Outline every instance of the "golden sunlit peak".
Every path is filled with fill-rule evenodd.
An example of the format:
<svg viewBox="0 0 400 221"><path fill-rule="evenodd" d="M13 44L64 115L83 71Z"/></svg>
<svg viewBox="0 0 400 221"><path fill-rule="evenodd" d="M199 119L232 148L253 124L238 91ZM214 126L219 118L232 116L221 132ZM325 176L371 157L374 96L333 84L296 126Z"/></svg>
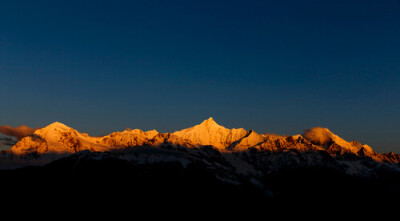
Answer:
<svg viewBox="0 0 400 221"><path fill-rule="evenodd" d="M66 125L60 122L56 122L58 121L54 122L46 127L44 128L60 128L65 129L69 129L71 128Z"/></svg>
<svg viewBox="0 0 400 221"><path fill-rule="evenodd" d="M206 120L207 121L213 121L215 120L211 117Z"/></svg>
<svg viewBox="0 0 400 221"><path fill-rule="evenodd" d="M207 119L202 122L201 124L216 124L215 120L211 117Z"/></svg>
<svg viewBox="0 0 400 221"><path fill-rule="evenodd" d="M48 126L52 125L55 126L66 126L66 125L60 122L56 121L52 123Z"/></svg>

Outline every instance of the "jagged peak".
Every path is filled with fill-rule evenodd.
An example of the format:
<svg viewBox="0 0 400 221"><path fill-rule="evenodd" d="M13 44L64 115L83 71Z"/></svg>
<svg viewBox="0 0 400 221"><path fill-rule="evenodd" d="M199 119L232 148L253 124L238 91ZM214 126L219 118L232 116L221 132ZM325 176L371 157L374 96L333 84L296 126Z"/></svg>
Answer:
<svg viewBox="0 0 400 221"><path fill-rule="evenodd" d="M328 128L319 127L315 127L310 129L306 129L303 135L304 138L310 141L315 144L327 147L333 143L354 153L356 153L362 148L364 148L369 151L373 151L372 150L368 145L364 147L363 145L358 142L355 141L349 142L330 131Z"/></svg>
<svg viewBox="0 0 400 221"><path fill-rule="evenodd" d="M146 131L144 132L146 133L158 134L160 133L156 130L155 129Z"/></svg>
<svg viewBox="0 0 400 221"><path fill-rule="evenodd" d="M257 133L257 132L252 129L250 129L247 133L245 137L242 138L255 137L264 136Z"/></svg>
<svg viewBox="0 0 400 221"><path fill-rule="evenodd" d="M248 131L248 134L255 134L253 133L258 134L255 130L251 129Z"/></svg>
<svg viewBox="0 0 400 221"><path fill-rule="evenodd" d="M213 118L214 117L210 117L206 120L209 121L214 121L215 122Z"/></svg>
<svg viewBox="0 0 400 221"><path fill-rule="evenodd" d="M177 136L190 141L196 144L205 145L211 145L219 149L223 150L233 142L241 138L247 134L246 130L241 128L237 129L233 128L234 129L229 129L222 126L218 125L212 117L211 117L206 120L204 120L201 124L188 128L179 131L175 131L173 134Z"/></svg>
<svg viewBox="0 0 400 221"><path fill-rule="evenodd" d="M242 128L233 128L229 129L219 124L211 117L198 124L188 128L182 129L183 130L173 132L174 134L178 133L178 134L183 132L201 130L222 130L220 129L227 131L236 131L241 130L246 131Z"/></svg>
<svg viewBox="0 0 400 221"><path fill-rule="evenodd" d="M159 132L157 130L153 129L154 130L145 131L145 133L150 139L154 138L158 133L159 135Z"/></svg>
<svg viewBox="0 0 400 221"><path fill-rule="evenodd" d="M212 117L209 118L203 121L200 125L207 126L221 126L219 125L218 125Z"/></svg>
<svg viewBox="0 0 400 221"><path fill-rule="evenodd" d="M69 129L72 127L69 127L66 125L60 122L56 121L57 122L54 122L45 127L46 128L65 128Z"/></svg>
<svg viewBox="0 0 400 221"><path fill-rule="evenodd" d="M121 132L151 132L152 133L157 132L158 133L157 129L156 131L155 129L146 131L139 129L135 128L137 129L125 128L125 130Z"/></svg>
<svg viewBox="0 0 400 221"><path fill-rule="evenodd" d="M69 127L62 123L55 121L57 122L54 122L45 127L42 128L35 131L34 134L39 135L43 137L48 135L49 134L53 134L58 132L56 131L63 132L73 129L71 130L75 130L70 127Z"/></svg>
<svg viewBox="0 0 400 221"><path fill-rule="evenodd" d="M259 134L252 129L248 131L247 134L238 140L234 141L232 144L227 147L227 150L234 150L238 151L247 149L260 143L265 141L265 136Z"/></svg>
<svg viewBox="0 0 400 221"><path fill-rule="evenodd" d="M66 130L72 129L72 128L62 123L55 121L57 122L54 122L45 127L38 130L36 131L41 131L56 130L56 129L59 130L63 131Z"/></svg>
<svg viewBox="0 0 400 221"><path fill-rule="evenodd" d="M124 130L126 131L134 133L138 133L142 134L145 132L143 130L139 129L131 129L129 130Z"/></svg>

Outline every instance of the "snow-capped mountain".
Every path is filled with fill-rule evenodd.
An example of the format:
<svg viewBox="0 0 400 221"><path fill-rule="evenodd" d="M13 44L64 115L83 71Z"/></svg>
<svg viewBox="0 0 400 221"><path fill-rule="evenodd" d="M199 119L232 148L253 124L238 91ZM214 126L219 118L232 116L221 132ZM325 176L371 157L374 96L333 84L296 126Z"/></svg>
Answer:
<svg viewBox="0 0 400 221"><path fill-rule="evenodd" d="M147 131L143 131L139 129L128 129L121 132L115 132L102 137L92 137L85 133L81 133L70 127L58 122L53 123L43 128L36 130L33 135L25 137L13 146L10 150L13 154L20 155L56 153L57 154L70 154L85 150L100 152L108 151L116 149L131 148L142 146L149 146L153 147L166 146L192 148L198 148L204 146L211 146L217 149L221 152L238 152L251 150L264 151L280 151L292 149L302 151L323 151L333 155L353 154L370 157L377 161L384 161L398 163L400 158L398 154L383 154L375 153L370 146L359 143L355 141L349 142L341 138L326 128L317 127L305 131L303 135L283 136L272 134L259 134L253 130L247 131L242 128L234 129L229 129L217 124L213 118L209 118L198 125L185 129L171 133L160 133L155 130Z"/></svg>
<svg viewBox="0 0 400 221"><path fill-rule="evenodd" d="M43 128L35 130L34 134L21 139L8 151L3 151L0 158L0 175L6 179L15 181L16 185L43 179L43 185L33 184L40 189L52 182L55 176L61 181L53 186L64 186L68 189L73 186L72 181L80 183L84 180L91 187L101 187L100 191L114 187L114 191L124 186L134 186L145 191L141 192L143 199L148 199L147 193L158 193L152 197L160 198L176 197L176 193L185 200L188 192L199 198L214 199L216 195L224 193L225 202L231 201L239 203L250 200L277 197L285 200L318 198L333 193L338 200L351 196L355 199L368 200L373 196L376 200L400 199L400 155L392 153L382 154L376 153L367 145L352 141L346 141L326 128L317 127L307 130L301 135L284 136L266 133L262 134L241 128L229 129L217 124L212 117L197 125L171 133L160 133L154 130L144 131L137 129L128 129L100 137L93 137L58 122L53 123ZM17 171L5 171L1 169L23 167L23 165L40 165L44 167L24 168ZM124 195L127 191L122 188L120 194ZM74 191L83 191L80 187ZM132 192L136 198L138 192Z"/></svg>
<svg viewBox="0 0 400 221"><path fill-rule="evenodd" d="M183 130L174 132L173 135L177 136L189 141L194 144L201 145L210 145L215 147L220 150L224 151L229 145L245 136L248 133L243 128L235 129L228 129L224 127L217 124L212 117L211 117L200 124Z"/></svg>
<svg viewBox="0 0 400 221"><path fill-rule="evenodd" d="M58 122L54 122L46 127L36 130L33 135L24 138L9 150L14 154L27 154L34 153L38 154L51 153L57 153L61 154L70 153L74 153L85 150L96 151L107 151L116 148L132 146L138 146L143 145L156 136L158 132L154 130L145 132L138 129L132 130L127 130L120 132L115 132L109 135L102 137L92 137L85 133L80 133L74 129Z"/></svg>

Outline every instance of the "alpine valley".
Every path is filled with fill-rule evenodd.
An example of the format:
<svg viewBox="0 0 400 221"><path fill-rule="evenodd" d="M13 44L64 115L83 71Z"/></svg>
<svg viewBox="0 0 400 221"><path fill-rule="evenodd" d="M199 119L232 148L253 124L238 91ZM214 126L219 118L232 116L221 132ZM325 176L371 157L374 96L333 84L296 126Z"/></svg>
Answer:
<svg viewBox="0 0 400 221"><path fill-rule="evenodd" d="M258 205L271 204L278 202L297 204L308 202L344 201L349 202L386 202L400 200L400 154L390 153L376 153L370 146L354 141L346 141L326 128L317 127L306 130L302 134L287 136L249 131L242 129L229 129L217 124L212 117L198 125L171 133L160 133L155 130L147 131L136 129L128 129L100 137L93 137L58 122L53 123L21 139L7 151L2 151L0 160L2 187L16 193L31 194L30 197L38 197L52 189L54 194L46 194L51 197L65 197L69 199L82 194L91 198L124 196L139 202L166 202L171 199L187 202L211 201L215 203L236 205L254 203Z"/></svg>

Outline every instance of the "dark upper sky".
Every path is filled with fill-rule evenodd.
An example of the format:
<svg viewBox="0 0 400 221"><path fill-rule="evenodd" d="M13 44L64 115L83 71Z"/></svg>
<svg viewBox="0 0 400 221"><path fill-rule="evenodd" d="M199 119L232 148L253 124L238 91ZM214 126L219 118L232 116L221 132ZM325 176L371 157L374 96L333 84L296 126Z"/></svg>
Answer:
<svg viewBox="0 0 400 221"><path fill-rule="evenodd" d="M231 1L81 1L0 1L0 124L15 126L23 124L33 127L42 127L54 121L62 122L82 132L99 135L126 128L156 129L162 132L178 130L194 125L211 116L221 125L281 134L302 134L303 129L318 126L326 127L346 139L369 144L378 152L400 152L400 1Z"/></svg>

